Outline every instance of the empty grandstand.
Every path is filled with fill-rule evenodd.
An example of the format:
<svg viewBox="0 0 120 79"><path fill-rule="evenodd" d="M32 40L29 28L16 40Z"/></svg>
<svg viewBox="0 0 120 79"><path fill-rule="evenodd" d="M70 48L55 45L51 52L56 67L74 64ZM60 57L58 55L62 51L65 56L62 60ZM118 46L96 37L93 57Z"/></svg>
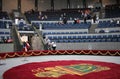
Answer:
<svg viewBox="0 0 120 79"><path fill-rule="evenodd" d="M120 61L119 63L120 49L120 1L118 0L63 0L0 0L0 68L1 75L0 73L0 79L5 79L14 78L13 75L11 77L7 70L11 69L10 71L14 73L11 68L20 65L33 62L46 61L69 60L91 60L96 61L94 60L116 63L119 67ZM101 77L101 79L118 79L120 78L119 73L116 68L116 78L115 75L112 78L112 76ZM43 79L39 73L36 79L39 79L37 78ZM52 45L56 47L56 49L52 49ZM81 77L81 79L87 79L87 77ZM75 72L74 74L81 76L81 73L80 75ZM55 76L52 76L52 78L43 78L46 79L51 79ZM79 79L80 77L76 77L76 79ZM68 78L68 77L63 78L62 76L63 79ZM38 70L39 72L43 70ZM111 70L112 72L112 68L111 66ZM25 76L25 78L29 78L27 77ZM30 71L34 72L33 70ZM23 59L23 61L20 60ZM94 79L93 76L92 79ZM109 67L108 70L110 69ZM60 79L62 78L57 78Z"/></svg>

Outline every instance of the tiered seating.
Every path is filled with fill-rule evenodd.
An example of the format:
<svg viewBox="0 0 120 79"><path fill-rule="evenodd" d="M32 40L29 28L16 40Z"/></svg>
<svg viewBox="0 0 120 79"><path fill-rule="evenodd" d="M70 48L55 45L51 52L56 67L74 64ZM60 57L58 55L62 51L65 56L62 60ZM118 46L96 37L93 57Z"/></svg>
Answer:
<svg viewBox="0 0 120 79"><path fill-rule="evenodd" d="M0 12L0 19L1 19L5 18L3 19L9 19L9 17L7 13L8 12Z"/></svg>
<svg viewBox="0 0 120 79"><path fill-rule="evenodd" d="M102 33L109 32L109 33L120 32L120 22L118 25L117 20L113 21L108 20L106 21L99 21L97 28L94 30L98 33Z"/></svg>
<svg viewBox="0 0 120 79"><path fill-rule="evenodd" d="M77 18L82 19L81 14L82 13L77 11L79 10L64 10L66 11L62 10L57 10L59 11L46 11L42 12L43 16L45 16L46 14L47 18L46 20L54 20L52 21L57 20L62 20L64 16L68 19L66 20L74 20L74 18Z"/></svg>
<svg viewBox="0 0 120 79"><path fill-rule="evenodd" d="M86 9L66 9L51 11L52 10L48 11L50 10L39 12L37 10L37 12L33 10L31 11L25 12L25 16L26 16L29 22L38 20L43 21L47 21L45 20L50 21L57 21L55 20L59 21L57 20L63 20L63 19L65 16L67 20L74 20L74 18L84 19L83 18L81 11L86 12L84 11L88 11L88 15L87 16L88 18L86 19L90 19L91 18L89 14L90 10L91 9L86 8L88 9L84 8Z"/></svg>
<svg viewBox="0 0 120 79"><path fill-rule="evenodd" d="M10 33L10 29L0 29L0 43L5 43L12 42L12 38Z"/></svg>
<svg viewBox="0 0 120 79"><path fill-rule="evenodd" d="M6 29L4 28L9 28L9 26L12 26L12 22L9 17L7 12L0 12L0 28Z"/></svg>
<svg viewBox="0 0 120 79"><path fill-rule="evenodd" d="M107 28L116 27L120 27L120 24L117 24L117 21L110 22L112 21L109 20L107 21L101 21L99 22L97 27L100 28Z"/></svg>
<svg viewBox="0 0 120 79"><path fill-rule="evenodd" d="M29 11L24 13L29 23L30 22L33 20L35 21L38 20L39 20L39 12L33 12Z"/></svg>
<svg viewBox="0 0 120 79"><path fill-rule="evenodd" d="M58 31L51 30L53 31L50 31L46 32L48 31L43 31L43 35L42 33L43 36L48 35L50 35L59 34L57 35L62 34L87 34L88 33L87 29L86 31L72 30L56 30Z"/></svg>
<svg viewBox="0 0 120 79"><path fill-rule="evenodd" d="M75 34L71 35L67 34L69 35L47 35L48 38L52 41L59 43L74 43L87 42L120 42L120 34L108 34L110 35L102 34L85 34L79 35L81 34L77 35Z"/></svg>
<svg viewBox="0 0 120 79"><path fill-rule="evenodd" d="M60 35L73 34L87 34L88 32L89 27L90 29L91 23L92 22L84 23L83 22L78 24L69 23L65 24L53 23L43 23L42 26L42 33L43 37L47 35L55 35L53 34ZM38 24L39 27L39 24L38 23L35 24L37 25Z"/></svg>
<svg viewBox="0 0 120 79"><path fill-rule="evenodd" d="M42 28L45 30L46 29L86 29L90 28L91 24L89 21L88 23L84 23L74 24L70 23L66 24L52 23L49 23L43 24Z"/></svg>
<svg viewBox="0 0 120 79"><path fill-rule="evenodd" d="M19 31L33 31L33 29L31 25L23 24L25 23L20 22L20 23L17 27Z"/></svg>
<svg viewBox="0 0 120 79"><path fill-rule="evenodd" d="M10 21L6 20L0 20L0 27L1 29L10 28L11 25L12 27L12 21L8 20Z"/></svg>
<svg viewBox="0 0 120 79"><path fill-rule="evenodd" d="M120 4L116 5L107 5L105 8L105 17L107 18L111 18L120 17L120 12L119 14L120 10Z"/></svg>

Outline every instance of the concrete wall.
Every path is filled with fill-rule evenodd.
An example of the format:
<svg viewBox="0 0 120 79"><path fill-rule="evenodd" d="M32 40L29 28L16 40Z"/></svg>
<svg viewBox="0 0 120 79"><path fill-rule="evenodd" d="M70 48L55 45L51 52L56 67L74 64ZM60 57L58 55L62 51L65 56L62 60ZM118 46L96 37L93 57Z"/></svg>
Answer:
<svg viewBox="0 0 120 79"><path fill-rule="evenodd" d="M116 0L102 0L103 4L103 6L112 4L116 4Z"/></svg>
<svg viewBox="0 0 120 79"><path fill-rule="evenodd" d="M21 0L21 11L23 12L27 11L31 9L32 9L36 8L34 6L35 3L34 0Z"/></svg>
<svg viewBox="0 0 120 79"><path fill-rule="evenodd" d="M50 9L51 7L50 3L51 4L51 2L50 2L51 0L38 0L38 10L41 11L45 11L46 9Z"/></svg>
<svg viewBox="0 0 120 79"><path fill-rule="evenodd" d="M0 44L0 53L10 52L14 52L14 44L12 43L2 43L4 44Z"/></svg>
<svg viewBox="0 0 120 79"><path fill-rule="evenodd" d="M3 8L2 10L5 11L10 12L14 9L17 9L17 0L1 0L3 1L2 5L3 5L2 9Z"/></svg>
<svg viewBox="0 0 120 79"><path fill-rule="evenodd" d="M13 9L17 9L17 1L19 0L3 0L3 4L2 2L3 6L2 9L3 7L3 11L11 12ZM28 10L36 8L34 6L35 3L34 0L21 0L21 9L23 13L25 11ZM51 9L51 3L50 5L51 1L52 0L38 0L38 10L40 11L44 11L48 9ZM67 0L54 0L55 6L54 4L55 9L60 9L67 8ZM71 8L83 8L82 0L70 0L70 4L71 2L70 7ZM116 2L116 0L102 0L104 6L110 4L115 4ZM87 6L95 5L93 4L97 2L100 0L85 0L87 1L86 5L87 3Z"/></svg>
<svg viewBox="0 0 120 79"><path fill-rule="evenodd" d="M120 42L96 42L88 43L84 43L80 42L82 43L57 43L57 48L55 49L60 50L119 50L120 48Z"/></svg>

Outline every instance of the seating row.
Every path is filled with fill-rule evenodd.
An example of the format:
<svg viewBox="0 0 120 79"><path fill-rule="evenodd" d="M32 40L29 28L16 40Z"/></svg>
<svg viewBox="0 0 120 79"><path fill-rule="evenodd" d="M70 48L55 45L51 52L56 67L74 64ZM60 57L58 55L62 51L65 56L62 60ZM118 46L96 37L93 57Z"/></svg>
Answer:
<svg viewBox="0 0 120 79"><path fill-rule="evenodd" d="M106 5L105 8L105 18L111 18L120 17L120 12L119 14L120 10L120 4L116 4L112 5Z"/></svg>
<svg viewBox="0 0 120 79"><path fill-rule="evenodd" d="M12 26L12 22L8 21L4 20L6 21L0 21L0 28L9 28L9 26Z"/></svg>
<svg viewBox="0 0 120 79"><path fill-rule="evenodd" d="M86 32L45 32L42 34L43 36L47 35L60 34L87 34L89 32L84 31Z"/></svg>
<svg viewBox="0 0 120 79"><path fill-rule="evenodd" d="M0 31L0 35L6 34L10 34L10 32L4 32Z"/></svg>
<svg viewBox="0 0 120 79"><path fill-rule="evenodd" d="M11 19L8 17L8 13L4 11L1 11L0 14L0 19L4 19L2 18L7 19Z"/></svg>
<svg viewBox="0 0 120 79"><path fill-rule="evenodd" d="M57 40L55 39L51 40L52 42L61 43L74 43L87 42L120 42L120 38L113 38L111 39L61 39Z"/></svg>
<svg viewBox="0 0 120 79"><path fill-rule="evenodd" d="M29 26L24 26L20 27L17 27L19 31L33 31L33 28Z"/></svg>
<svg viewBox="0 0 120 79"><path fill-rule="evenodd" d="M107 28L116 27L120 27L120 24L116 23L118 22L116 21L111 22L110 20L108 21L99 21L97 28Z"/></svg>
<svg viewBox="0 0 120 79"><path fill-rule="evenodd" d="M69 36L65 35L67 36L63 35L65 36L59 35L60 36L55 35L53 36L47 36L50 40L57 39L106 39L111 38L109 39L114 38L120 38L120 35L90 35L92 36L88 35L89 36L84 35L80 36L81 35L75 35L77 36L73 35L74 36L68 35Z"/></svg>
<svg viewBox="0 0 120 79"><path fill-rule="evenodd" d="M13 42L12 37L10 36L0 36L0 43L9 43Z"/></svg>
<svg viewBox="0 0 120 79"><path fill-rule="evenodd" d="M10 35L6 35L4 36L0 36L0 39L10 39L12 37Z"/></svg>
<svg viewBox="0 0 120 79"><path fill-rule="evenodd" d="M49 10L45 11L40 11L42 12L31 10L24 13L29 22L38 20L41 21L54 21L63 20L63 17L66 17L68 21L69 20L74 20L74 18L76 18L83 19L83 15L82 17L83 12L88 11L86 12L90 12L90 9L86 8L88 9L80 9L82 10L78 9L71 10L69 9L65 10L61 10L47 11ZM91 18L89 13L87 16L87 19L90 19Z"/></svg>
<svg viewBox="0 0 120 79"><path fill-rule="evenodd" d="M66 35L62 36L61 35L55 36L57 35L52 36L48 35L47 37L52 41L59 42L120 42L120 35L119 34L117 35L91 35L85 36L87 35L80 35L82 36L78 35L79 36L75 35L72 36L70 35L64 36Z"/></svg>
<svg viewBox="0 0 120 79"><path fill-rule="evenodd" d="M50 25L46 24L43 24L42 28L45 29L86 29L90 28L91 24L87 23L81 24L82 23L78 24L48 24Z"/></svg>

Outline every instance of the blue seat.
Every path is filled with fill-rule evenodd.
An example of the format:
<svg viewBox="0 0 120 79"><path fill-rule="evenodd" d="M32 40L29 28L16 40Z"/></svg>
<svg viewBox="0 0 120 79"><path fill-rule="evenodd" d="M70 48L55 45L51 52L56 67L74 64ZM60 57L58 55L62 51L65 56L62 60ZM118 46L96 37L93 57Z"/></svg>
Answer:
<svg viewBox="0 0 120 79"><path fill-rule="evenodd" d="M74 32L74 34L79 34L79 32Z"/></svg>
<svg viewBox="0 0 120 79"><path fill-rule="evenodd" d="M113 38L117 38L117 35L113 35Z"/></svg>
<svg viewBox="0 0 120 79"><path fill-rule="evenodd" d="M95 39L95 42L101 42L101 39Z"/></svg>
<svg viewBox="0 0 120 79"><path fill-rule="evenodd" d="M112 40L108 38L107 40L106 38L106 42L111 42Z"/></svg>
<svg viewBox="0 0 120 79"><path fill-rule="evenodd" d="M1 39L5 39L5 36L1 36Z"/></svg>
<svg viewBox="0 0 120 79"><path fill-rule="evenodd" d="M65 34L65 32L61 32L60 34Z"/></svg>
<svg viewBox="0 0 120 79"><path fill-rule="evenodd" d="M20 22L18 26L21 27L23 27L25 24L22 22Z"/></svg>
<svg viewBox="0 0 120 79"><path fill-rule="evenodd" d="M97 39L101 39L102 37L103 36L99 35L98 34Z"/></svg>
<svg viewBox="0 0 120 79"><path fill-rule="evenodd" d="M64 42L67 43L69 42L68 39L64 39Z"/></svg>
<svg viewBox="0 0 120 79"><path fill-rule="evenodd" d="M74 42L77 43L80 41L78 39L74 39Z"/></svg>
<svg viewBox="0 0 120 79"><path fill-rule="evenodd" d="M87 32L83 32L83 34L87 34Z"/></svg>
<svg viewBox="0 0 120 79"><path fill-rule="evenodd" d="M88 38L85 36L80 37L83 39L84 39Z"/></svg>
<svg viewBox="0 0 120 79"><path fill-rule="evenodd" d="M69 32L64 33L67 34L69 34Z"/></svg>
<svg viewBox="0 0 120 79"><path fill-rule="evenodd" d="M90 39L85 39L84 42L90 42Z"/></svg>
<svg viewBox="0 0 120 79"><path fill-rule="evenodd" d="M95 39L98 37L94 35L93 34L92 38Z"/></svg>
<svg viewBox="0 0 120 79"><path fill-rule="evenodd" d="M77 39L77 37L75 36L73 36L73 39Z"/></svg>
<svg viewBox="0 0 120 79"><path fill-rule="evenodd" d="M105 31L104 30L100 30L99 33L105 33Z"/></svg>
<svg viewBox="0 0 120 79"><path fill-rule="evenodd" d="M117 38L113 38L112 41L113 42L118 42L118 39Z"/></svg>
<svg viewBox="0 0 120 79"><path fill-rule="evenodd" d="M109 35L106 37L111 38L112 38L112 35Z"/></svg>
<svg viewBox="0 0 120 79"><path fill-rule="evenodd" d="M51 34L56 34L56 32L51 32Z"/></svg>
<svg viewBox="0 0 120 79"><path fill-rule="evenodd" d="M58 40L54 39L52 39L51 42L56 42L57 44Z"/></svg>
<svg viewBox="0 0 120 79"><path fill-rule="evenodd" d="M103 35L103 38L108 38L108 36L107 35Z"/></svg>
<svg viewBox="0 0 120 79"><path fill-rule="evenodd" d="M48 37L51 41L53 38L52 36L48 36Z"/></svg>
<svg viewBox="0 0 120 79"><path fill-rule="evenodd" d="M51 32L47 32L47 34L51 34Z"/></svg>
<svg viewBox="0 0 120 79"><path fill-rule="evenodd" d="M55 33L58 34L60 34L60 32Z"/></svg>
<svg viewBox="0 0 120 79"><path fill-rule="evenodd" d="M61 39L58 40L59 43L63 43L65 41Z"/></svg>
<svg viewBox="0 0 120 79"><path fill-rule="evenodd" d="M88 39L89 39L93 38L90 36L85 37Z"/></svg>
<svg viewBox="0 0 120 79"><path fill-rule="evenodd" d="M72 39L72 36L68 36L68 39Z"/></svg>
<svg viewBox="0 0 120 79"><path fill-rule="evenodd" d="M106 42L106 39L101 39L101 42Z"/></svg>
<svg viewBox="0 0 120 79"><path fill-rule="evenodd" d="M53 36L53 39L58 39L57 36Z"/></svg>
<svg viewBox="0 0 120 79"><path fill-rule="evenodd" d="M76 37L79 39L81 39L81 36Z"/></svg>
<svg viewBox="0 0 120 79"><path fill-rule="evenodd" d="M83 42L83 40L81 39L77 39L80 41L78 42Z"/></svg>
<svg viewBox="0 0 120 79"><path fill-rule="evenodd" d="M63 37L62 36L58 36L58 40L62 39Z"/></svg>
<svg viewBox="0 0 120 79"><path fill-rule="evenodd" d="M75 41L73 39L69 39L69 42L72 43Z"/></svg>
<svg viewBox="0 0 120 79"><path fill-rule="evenodd" d="M117 41L120 42L120 38L119 37Z"/></svg>
<svg viewBox="0 0 120 79"><path fill-rule="evenodd" d="M4 34L4 32L0 32L0 34Z"/></svg>
<svg viewBox="0 0 120 79"><path fill-rule="evenodd" d="M70 32L70 34L74 34L74 32Z"/></svg>
<svg viewBox="0 0 120 79"><path fill-rule="evenodd" d="M10 34L10 32L5 32L5 34Z"/></svg>
<svg viewBox="0 0 120 79"><path fill-rule="evenodd" d="M90 42L95 42L96 39L90 39Z"/></svg>
<svg viewBox="0 0 120 79"><path fill-rule="evenodd" d="M63 39L67 39L67 36L63 36Z"/></svg>

